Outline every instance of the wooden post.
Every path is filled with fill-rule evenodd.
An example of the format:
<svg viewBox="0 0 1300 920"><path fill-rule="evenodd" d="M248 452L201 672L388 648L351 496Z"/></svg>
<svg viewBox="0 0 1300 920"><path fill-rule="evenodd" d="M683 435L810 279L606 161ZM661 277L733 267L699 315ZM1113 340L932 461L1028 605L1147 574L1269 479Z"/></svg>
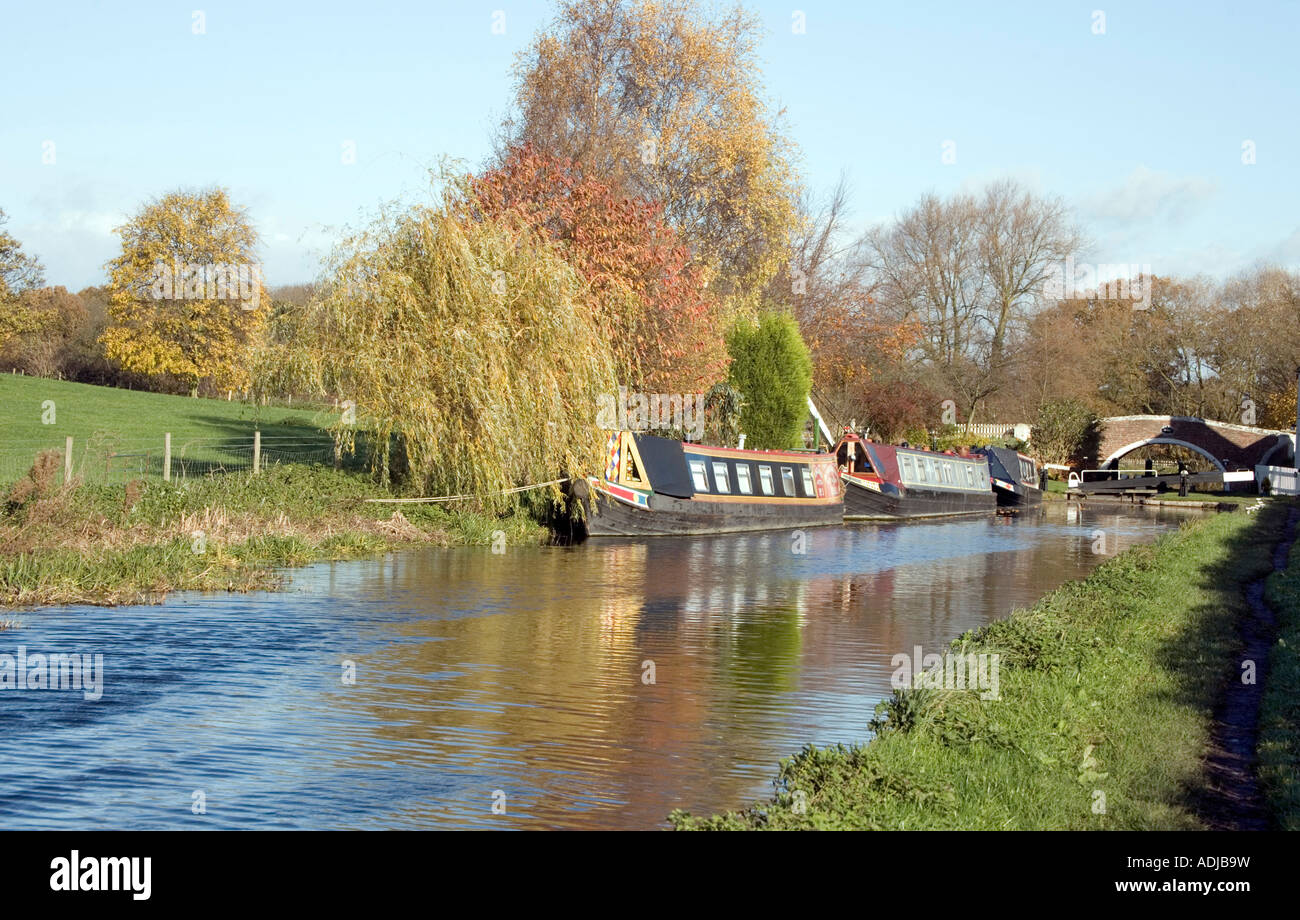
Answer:
<svg viewBox="0 0 1300 920"><path fill-rule="evenodd" d="M252 461L252 471L254 475L258 474L260 469L261 439L260 429L254 432L253 458Z"/></svg>
<svg viewBox="0 0 1300 920"><path fill-rule="evenodd" d="M64 465L64 484L66 485L72 480L73 466L72 454L73 444L73 437L67 436L65 442Z"/></svg>
<svg viewBox="0 0 1300 920"><path fill-rule="evenodd" d="M166 432L164 438L163 478L165 482L169 482L171 477L171 436L170 432Z"/></svg>

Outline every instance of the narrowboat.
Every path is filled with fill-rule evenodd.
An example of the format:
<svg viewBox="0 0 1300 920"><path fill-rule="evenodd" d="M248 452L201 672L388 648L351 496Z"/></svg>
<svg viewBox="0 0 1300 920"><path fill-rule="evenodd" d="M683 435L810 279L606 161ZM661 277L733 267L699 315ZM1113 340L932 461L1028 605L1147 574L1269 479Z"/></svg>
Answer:
<svg viewBox="0 0 1300 920"><path fill-rule="evenodd" d="M835 447L834 454L844 489L845 519L881 519L918 518L993 512L998 501L991 490L988 461L983 456L964 456L870 442L847 430Z"/></svg>
<svg viewBox="0 0 1300 920"><path fill-rule="evenodd" d="M841 523L843 515L843 497L833 457L830 453L752 450L705 446L628 431L616 431L610 435L605 475L579 483L578 497L584 502L586 536L638 536L704 534L808 527Z"/></svg>
<svg viewBox="0 0 1300 920"><path fill-rule="evenodd" d="M1039 504L1043 499L1037 463L1031 458L1010 448L984 447L972 452L984 456L988 461L993 489L999 506L1029 506Z"/></svg>

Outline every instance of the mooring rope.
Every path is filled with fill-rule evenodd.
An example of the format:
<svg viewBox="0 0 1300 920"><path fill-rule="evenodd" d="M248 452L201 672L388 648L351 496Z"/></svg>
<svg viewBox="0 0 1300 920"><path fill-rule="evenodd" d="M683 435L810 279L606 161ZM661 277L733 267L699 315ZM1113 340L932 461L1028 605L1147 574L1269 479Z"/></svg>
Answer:
<svg viewBox="0 0 1300 920"><path fill-rule="evenodd" d="M568 477L537 484L527 485L485 494L467 494L447 496L406 498L373 498L363 500L368 503L432 503L485 498L492 496L510 494L557 485L568 481Z"/></svg>

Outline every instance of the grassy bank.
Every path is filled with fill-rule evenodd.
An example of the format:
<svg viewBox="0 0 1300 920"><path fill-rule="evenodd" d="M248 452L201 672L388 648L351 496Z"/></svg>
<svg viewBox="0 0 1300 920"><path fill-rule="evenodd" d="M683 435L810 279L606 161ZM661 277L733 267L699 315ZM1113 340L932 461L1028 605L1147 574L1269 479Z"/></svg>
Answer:
<svg viewBox="0 0 1300 920"><path fill-rule="evenodd" d="M1300 541L1292 546L1286 570L1271 575L1267 586L1266 600L1278 616L1279 636L1271 657L1270 673L1265 692L1261 717L1259 749L1261 782L1279 827L1286 830L1300 830Z"/></svg>
<svg viewBox="0 0 1300 920"><path fill-rule="evenodd" d="M775 797L742 811L702 818L676 811L670 818L678 829L919 828L978 829L1192 829L1204 826L1196 811L1215 701L1226 681L1237 678L1235 619L1246 610L1245 586L1271 569L1271 549L1281 535L1287 506L1276 502L1254 516L1239 514L1197 518L1151 545L1134 548L1099 567L1088 579L1063 586L1026 611L966 634L954 643L955 650L1000 654L1000 700L982 701L978 693L924 689L899 691L878 710L873 740L861 746L805 750L781 764Z"/></svg>
<svg viewBox="0 0 1300 920"><path fill-rule="evenodd" d="M337 416L329 411L153 393L1 373L0 378L0 406L4 406L4 438L0 443L0 482L7 483L22 476L40 450L64 450L67 437L73 438L72 463L76 475L89 481L124 481L141 476L162 479L165 434L171 434L172 477L200 476L212 470L250 469L254 431L260 431L263 461L332 460L332 440L326 426Z"/></svg>
<svg viewBox="0 0 1300 920"><path fill-rule="evenodd" d="M172 484L156 480L57 487L46 481L14 486L0 502L0 607L78 603L113 604L158 600L177 590L243 591L275 587L282 581L275 568L315 561L355 557L420 544L489 544L498 530L508 544L535 543L547 538L547 531L523 512L500 519L463 506L368 504L365 499L391 496L362 474L308 466L275 466L258 476L236 473Z"/></svg>
<svg viewBox="0 0 1300 920"><path fill-rule="evenodd" d="M171 432L176 445L188 439L218 439L251 438L254 429L260 427L265 438L307 435L325 437L326 414L309 409L258 406L238 400L198 398L128 390L64 381L0 373L0 404L4 405L5 447L61 447L67 435L79 442L106 431L123 440L160 439L163 432Z"/></svg>

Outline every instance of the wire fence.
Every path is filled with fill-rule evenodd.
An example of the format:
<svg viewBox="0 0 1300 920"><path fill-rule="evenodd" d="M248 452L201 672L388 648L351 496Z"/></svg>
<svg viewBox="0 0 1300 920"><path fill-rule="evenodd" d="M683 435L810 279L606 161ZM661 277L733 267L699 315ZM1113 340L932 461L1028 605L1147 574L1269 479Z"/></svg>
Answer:
<svg viewBox="0 0 1300 920"><path fill-rule="evenodd" d="M12 483L28 474L41 453L56 454L60 481L74 479L94 483L119 483L137 479L155 478L176 481L234 473L250 473L281 464L332 464L350 459L350 455L336 455L334 443L330 438L253 437L240 439L170 439L166 437L126 439L98 436L72 442L70 454L67 441L57 444L0 447L0 483Z"/></svg>

